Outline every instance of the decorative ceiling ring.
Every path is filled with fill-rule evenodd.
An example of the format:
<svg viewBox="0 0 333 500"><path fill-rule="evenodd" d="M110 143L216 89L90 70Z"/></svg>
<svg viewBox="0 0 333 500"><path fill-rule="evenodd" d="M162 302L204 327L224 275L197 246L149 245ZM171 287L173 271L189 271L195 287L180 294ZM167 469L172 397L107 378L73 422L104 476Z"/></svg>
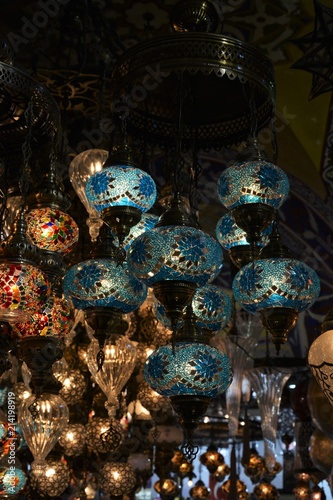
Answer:
<svg viewBox="0 0 333 500"><path fill-rule="evenodd" d="M176 102L181 80L183 88L182 111L182 140L185 147L187 142L193 141L193 131L195 127L199 147L205 149L236 144L247 138L252 128L259 130L268 124L274 112L275 100L275 85L274 68L270 61L256 49L245 43L230 37L209 33L179 33L138 44L126 52L116 63L111 79L111 110L118 114L128 115L128 129L134 136L141 137L144 133L149 142L165 147L175 141L175 131L178 123L179 107Z"/></svg>

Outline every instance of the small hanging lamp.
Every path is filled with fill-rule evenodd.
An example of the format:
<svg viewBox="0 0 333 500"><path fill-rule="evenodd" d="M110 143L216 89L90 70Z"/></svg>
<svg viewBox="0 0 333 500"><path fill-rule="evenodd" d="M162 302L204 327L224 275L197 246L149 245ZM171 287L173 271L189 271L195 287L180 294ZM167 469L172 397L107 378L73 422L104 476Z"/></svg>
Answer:
<svg viewBox="0 0 333 500"><path fill-rule="evenodd" d="M27 236L26 231L27 227L23 211L19 216L14 225L14 230L9 237L2 241L0 245L0 286L1 290L0 305L0 319L13 323L20 322L28 320L33 312L38 310L46 300L50 292L48 280L46 274L39 268L42 257L41 252L31 241Z"/></svg>
<svg viewBox="0 0 333 500"><path fill-rule="evenodd" d="M160 347L151 354L144 365L144 375L147 382L155 391L164 396L170 397L172 407L180 417L180 422L187 434L187 442L183 447L183 451L188 461L193 461L198 451L197 447L193 446L193 433L197 426L199 420L205 413L211 399L223 393L232 382L232 372L228 356L214 348L206 344L206 336L196 327L195 318L189 306L186 316L184 327L176 333L173 344Z"/></svg>
<svg viewBox="0 0 333 500"><path fill-rule="evenodd" d="M200 230L184 209L180 196L176 195L172 201L170 208L166 210L155 227L139 236L133 243L129 251L128 262L132 273L145 284L152 287L156 298L165 308L166 314L172 325L172 329L177 328L177 323L182 314L183 310L192 300L197 287L206 285L216 277L222 268L222 251L220 246L212 237Z"/></svg>
<svg viewBox="0 0 333 500"><path fill-rule="evenodd" d="M278 354L281 344L286 342L288 333L296 324L299 312L307 310L318 298L320 290L320 282L317 273L304 263L293 258L287 248L282 244L275 224L270 238L270 242L263 250L260 259L248 264L237 273L233 282L233 289L235 300L247 311L252 313L259 312L263 324L272 337Z"/></svg>
<svg viewBox="0 0 333 500"><path fill-rule="evenodd" d="M86 194L89 205L99 212L101 217L112 229L117 236L121 245L132 227L140 221L142 213L147 211L154 205L156 198L156 187L154 182L150 175L136 166L130 150L127 144L113 148L109 156L100 171L96 171L88 180L86 184Z"/></svg>
<svg viewBox="0 0 333 500"><path fill-rule="evenodd" d="M229 254L231 261L236 267L241 268L253 260L259 257L261 249L269 243L269 236L272 230L272 224L270 224L262 231L260 239L254 243L256 245L251 245L247 239L247 235L244 230L237 226L231 215L228 213L219 219L215 230L217 239L221 245Z"/></svg>
<svg viewBox="0 0 333 500"><path fill-rule="evenodd" d="M275 217L275 213L285 201L289 192L289 181L287 176L281 168L265 160L261 155L260 151L257 150L254 158L249 161L245 161L232 165L222 172L217 185L218 195L222 204L230 211L231 216L239 228L243 229L246 233L248 242L253 243L260 241L262 231L269 226Z"/></svg>
<svg viewBox="0 0 333 500"><path fill-rule="evenodd" d="M100 171L105 162L108 157L108 151L101 149L89 149L78 154L71 162L69 168L69 179L77 195L87 211L89 216L86 222L89 228L89 232L92 242L95 242L98 236L100 228L103 223L99 213L88 201L86 193L86 185L89 178L96 172Z"/></svg>
<svg viewBox="0 0 333 500"><path fill-rule="evenodd" d="M30 194L27 200L28 208L26 213L27 227L27 234L35 245L48 254L48 259L63 255L71 251L73 247L78 241L79 229L75 221L67 212L71 203L69 195L65 193L64 188L57 174L54 161L51 161L49 168L44 175L41 183L32 194ZM61 262L57 264L61 266Z"/></svg>

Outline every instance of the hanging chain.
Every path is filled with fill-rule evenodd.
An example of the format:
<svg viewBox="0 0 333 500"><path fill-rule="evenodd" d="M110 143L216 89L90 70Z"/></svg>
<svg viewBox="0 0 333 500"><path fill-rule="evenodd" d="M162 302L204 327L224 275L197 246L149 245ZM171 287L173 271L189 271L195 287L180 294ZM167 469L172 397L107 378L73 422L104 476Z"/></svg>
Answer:
<svg viewBox="0 0 333 500"><path fill-rule="evenodd" d="M27 134L24 142L22 146L23 160L23 166L21 176L19 181L19 185L22 196L22 211L24 207L29 189L32 183L31 171L30 162L32 154L32 150L31 146L32 136L33 121L34 117L33 112L34 96L33 94L25 111L24 115L27 126Z"/></svg>

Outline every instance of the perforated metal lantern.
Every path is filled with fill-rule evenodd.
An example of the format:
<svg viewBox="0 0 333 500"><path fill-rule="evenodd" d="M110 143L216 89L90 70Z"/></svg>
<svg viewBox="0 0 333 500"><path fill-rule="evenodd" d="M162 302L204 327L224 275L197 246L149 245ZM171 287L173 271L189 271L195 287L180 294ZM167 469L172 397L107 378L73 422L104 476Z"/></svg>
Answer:
<svg viewBox="0 0 333 500"><path fill-rule="evenodd" d="M126 494L130 494L134 489L136 485L136 475L134 470L128 463L110 462L105 463L100 472L100 486L104 492L113 496L119 497Z"/></svg>

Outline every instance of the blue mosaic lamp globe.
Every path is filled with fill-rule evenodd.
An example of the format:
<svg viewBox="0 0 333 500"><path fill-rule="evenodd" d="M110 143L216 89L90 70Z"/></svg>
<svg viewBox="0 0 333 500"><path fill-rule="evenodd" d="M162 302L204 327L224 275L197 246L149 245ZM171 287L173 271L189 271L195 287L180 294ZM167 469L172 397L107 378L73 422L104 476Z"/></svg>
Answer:
<svg viewBox="0 0 333 500"><path fill-rule="evenodd" d="M281 257L260 259L243 267L235 276L232 287L235 299L245 310L252 313L259 312L264 326L271 332L275 346L279 352L280 345L286 341L286 335L297 322L299 312L304 311L311 307L318 297L320 292L320 281L316 272L304 263L292 258L282 258Z"/></svg>
<svg viewBox="0 0 333 500"><path fill-rule="evenodd" d="M230 296L221 288L215 285L209 284L205 286L198 288L195 293L192 302L192 309L196 319L196 323L197 327L214 331L218 331L224 328L229 323L233 310L233 305ZM167 328L171 328L171 323L166 315L164 306L156 301L154 305L154 310L156 318L159 321ZM182 319L178 326L181 327L183 323Z"/></svg>
<svg viewBox="0 0 333 500"><path fill-rule="evenodd" d="M222 172L217 184L218 195L221 202L226 208L230 210L233 218L238 226L244 230L247 234L247 238L250 243L260 240L260 234L272 221L276 212L287 198L289 191L289 181L287 176L281 168L261 158L243 162L232 165Z"/></svg>
<svg viewBox="0 0 333 500"><path fill-rule="evenodd" d="M232 380L232 371L230 361L227 355L221 352L214 347L202 343L177 343L174 347L170 344L158 348L149 356L144 365L144 376L150 387L161 395L166 397L179 396L195 396L212 398L216 397L226 391Z"/></svg>
<svg viewBox="0 0 333 500"><path fill-rule="evenodd" d="M181 424L187 435L188 443L182 450L187 459L191 461L198 451L193 448L192 437L193 430L197 427L198 421L207 410L210 400L225 392L232 380L232 372L230 360L227 355L210 346L203 343L187 342L179 342L174 345L169 344L158 348L147 359L144 366L144 375L145 379L152 389L163 396L169 397L174 411L179 414Z"/></svg>
<svg viewBox="0 0 333 500"><path fill-rule="evenodd" d="M228 251L231 260L236 267L241 268L243 267L251 261L259 257L261 249L268 244L270 235L272 231L272 224L269 224L262 232L259 240L254 243L256 244L251 246L247 238L247 233L236 224L229 212L219 219L215 231L217 240L224 249Z"/></svg>
<svg viewBox="0 0 333 500"><path fill-rule="evenodd" d="M130 152L127 146L120 146L119 149L115 148L111 153L103 166L102 170L95 172L88 180L85 187L88 203L99 213L101 217L112 229L117 235L121 245L124 239L129 233L130 229L139 222L142 214L147 211L154 205L156 198L156 186L154 181L150 175L144 171L136 167Z"/></svg>
<svg viewBox="0 0 333 500"><path fill-rule="evenodd" d="M164 305L167 315L171 322L173 329L184 308L192 299L197 287L204 286L215 278L221 270L223 259L221 247L215 239L195 227L175 225L156 227L140 235L132 244L128 253L128 264L134 276L148 286L152 287L156 298Z"/></svg>
<svg viewBox="0 0 333 500"><path fill-rule="evenodd" d="M90 259L73 266L65 274L63 283L64 289L64 293L67 299L72 301L75 308L84 309L95 307L101 307L114 308L126 313L132 312L140 306L146 298L147 294L147 289L146 285L138 280L130 273L126 261L122 266L117 264L116 260L104 258Z"/></svg>

